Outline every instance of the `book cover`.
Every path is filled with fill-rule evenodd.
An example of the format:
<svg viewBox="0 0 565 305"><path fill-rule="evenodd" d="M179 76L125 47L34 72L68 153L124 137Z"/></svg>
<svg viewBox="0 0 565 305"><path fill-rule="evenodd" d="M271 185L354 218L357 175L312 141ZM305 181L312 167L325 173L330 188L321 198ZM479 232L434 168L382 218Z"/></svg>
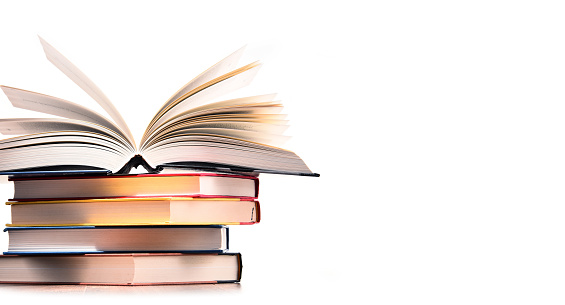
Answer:
<svg viewBox="0 0 565 305"><path fill-rule="evenodd" d="M5 204L11 208L11 223L7 224L8 227L29 226L83 226L152 225L250 225L260 222L261 216L259 202L251 199L235 198L164 197L127 197L125 198L62 200L30 201L10 201Z"/></svg>
<svg viewBox="0 0 565 305"><path fill-rule="evenodd" d="M233 197L255 199L259 196L259 181L257 177L253 176L232 175L209 173L187 173L185 174L158 174L116 175L109 176L99 175L49 176L10 176L9 180L14 182L14 201L50 199L62 199L140 197L188 197L211 198Z"/></svg>
<svg viewBox="0 0 565 305"><path fill-rule="evenodd" d="M9 234L9 240L8 251L4 254L37 254L78 253L82 254L89 253L118 253L141 252L224 252L228 250L229 244L229 231L227 226L97 226L75 226L73 227L8 227L3 230Z"/></svg>
<svg viewBox="0 0 565 305"><path fill-rule="evenodd" d="M86 254L32 255L0 255L0 283L41 284L77 284L100 285L155 285L178 284L223 283L239 282L241 278L242 268L241 254L235 253L188 254L184 253L132 253L128 254Z"/></svg>

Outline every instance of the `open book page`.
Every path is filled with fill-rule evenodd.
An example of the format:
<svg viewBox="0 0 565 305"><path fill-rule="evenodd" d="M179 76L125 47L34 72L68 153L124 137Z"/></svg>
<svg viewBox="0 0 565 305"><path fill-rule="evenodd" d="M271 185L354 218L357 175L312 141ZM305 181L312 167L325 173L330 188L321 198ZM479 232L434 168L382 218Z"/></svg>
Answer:
<svg viewBox="0 0 565 305"><path fill-rule="evenodd" d="M135 147L135 142L133 136L126 123L115 107L102 91L83 73L73 64L53 47L40 37L39 38L47 58L52 63L61 71L81 88L97 102L110 116L116 123L116 124L131 144L131 145Z"/></svg>
<svg viewBox="0 0 565 305"><path fill-rule="evenodd" d="M304 162L295 154L292 152L275 147L239 140L232 138L201 135L191 135L190 141L178 142L173 142L153 147L144 152L144 157L151 166L159 165L168 166L183 166L189 168L195 164L200 164L196 167L199 168L204 164L216 164L213 168L220 168L223 163L227 169L234 165L238 167L244 167L258 169L262 172L275 172L293 174L311 174L311 172ZM238 150L233 148L238 146Z"/></svg>
<svg viewBox="0 0 565 305"><path fill-rule="evenodd" d="M173 109L179 105L183 104L187 107L192 108L198 107L208 102L211 98L201 100L199 104L193 101L187 102L187 99L215 85L220 84L224 86L217 86L215 90L207 93L212 94L217 91L221 95L233 91L248 85L253 79L262 65L259 61L256 61L222 75L203 84L182 95L174 101L165 109L165 113ZM226 88L219 89L219 87L224 87ZM225 83L231 83L227 86ZM230 84L235 82L236 84Z"/></svg>
<svg viewBox="0 0 565 305"><path fill-rule="evenodd" d="M77 145L87 145L94 147L98 150L104 150L121 156L124 158L131 157L132 153L128 150L124 150L123 146L112 143L108 143L108 139L104 136L99 134L81 131L70 131L66 132L59 132L54 137L53 133L42 133L15 137L5 141L0 142L0 149L5 148L12 148L8 151L2 153L4 158L4 153L13 153L17 154L26 150L32 149L36 152L49 146L54 144ZM43 156L55 159L57 158L61 159L65 155L59 156L54 155L50 153L39 154L39 157Z"/></svg>
<svg viewBox="0 0 565 305"><path fill-rule="evenodd" d="M121 135L123 138L127 139L126 135L112 122L101 115L85 107L75 103L58 98L34 92L5 86L0 86L13 106L19 108L43 113L71 119L89 122L106 127Z"/></svg>
<svg viewBox="0 0 565 305"><path fill-rule="evenodd" d="M235 69L239 60L241 57L246 47L242 47L214 65L206 70L189 82L175 93L174 95L170 97L167 101L157 113L156 116L161 115L163 110L173 102L185 94L197 87L201 85Z"/></svg>
<svg viewBox="0 0 565 305"><path fill-rule="evenodd" d="M250 132L254 132L262 134L282 135L289 126L282 124L276 124L268 123L261 121L238 121L227 118L226 119L211 121L213 122L198 122L188 123L177 125L175 129L179 131L182 130L187 130L199 128L211 128L218 129L218 131L227 130L233 130Z"/></svg>
<svg viewBox="0 0 565 305"><path fill-rule="evenodd" d="M251 142L262 145L279 146L288 141L291 137L277 134L269 134L262 132L256 132L252 131L223 128L192 127L188 129L183 129L172 132L160 138L158 142L154 143L148 150L158 147L162 145L179 143L184 141L189 142L193 140L190 136L201 135L223 137Z"/></svg>
<svg viewBox="0 0 565 305"><path fill-rule="evenodd" d="M76 120L57 118L16 118L12 119L0 119L0 133L6 135L18 135L66 131L81 131L100 134L108 139L106 140L121 146L125 150L135 152L134 148L130 146L126 139L113 131L102 126L88 122Z"/></svg>
<svg viewBox="0 0 565 305"><path fill-rule="evenodd" d="M204 117L199 117L183 120L169 125L154 136L165 135L174 130L194 127L207 126L210 128L223 128L247 130L261 132L282 134L288 128L287 120L284 120L285 115L271 114L257 114L244 113L240 114L225 114L211 115Z"/></svg>
<svg viewBox="0 0 565 305"><path fill-rule="evenodd" d="M205 104L201 106L192 108L190 109L190 113L196 113L212 109L218 109L223 108L244 106L251 105L267 103L272 103L277 94L264 94L266 95L261 95L245 97L227 100L211 103ZM277 104L282 106L279 102Z"/></svg>
<svg viewBox="0 0 565 305"><path fill-rule="evenodd" d="M177 114L169 120L162 123L159 127L153 128L150 134L146 134L142 140L139 150L143 150L153 138L180 123L188 120L203 119L220 114L257 114L261 113L266 114L274 114L279 113L282 109L282 105L271 102L276 95L274 94L270 94L266 95L263 95L241 98L206 104Z"/></svg>
<svg viewBox="0 0 565 305"><path fill-rule="evenodd" d="M250 133L246 133L246 139L251 141L271 145L275 143L268 139L263 143L265 138L282 136L285 131L288 127L285 114L256 114L248 112L237 114L229 114L207 115L203 117L190 118L179 121L173 124L168 124L167 127L153 134L141 149L142 151L149 147L158 143L163 139L174 135L183 130L190 130L200 128L214 128L215 134L232 137L235 136L232 130L240 130L258 133L257 137L249 138ZM283 140L289 137L284 137Z"/></svg>
<svg viewBox="0 0 565 305"><path fill-rule="evenodd" d="M270 114L253 115L245 114L224 114L222 115L211 116L189 120L185 120L172 124L156 133L145 142L145 146L141 147L140 151L142 152L149 147L157 144L164 139L173 137L179 133L192 132L203 128L208 129L213 129L215 134L222 136L236 137L238 131L243 131L245 135L245 139L254 142L270 145L275 145L271 137L279 139L275 142L284 143L289 137L283 135L288 127L287 120L284 120L284 115ZM250 137L255 133L256 137ZM278 141L284 138L284 141Z"/></svg>
<svg viewBox="0 0 565 305"><path fill-rule="evenodd" d="M97 167L117 171L126 162L132 157L131 151L127 150L121 145L113 144L109 142L107 137L100 134L81 131L70 132L42 133L22 136L0 141L0 150L2 150L2 162L0 162L0 171L8 171L19 170L32 167L70 165L77 165Z"/></svg>
<svg viewBox="0 0 565 305"><path fill-rule="evenodd" d="M150 123L144 138L163 123L177 115L195 107L199 107L213 99L222 95L243 87L249 84L258 71L260 63L253 63L222 76L195 88L172 103L166 108L161 116L157 117L155 122Z"/></svg>
<svg viewBox="0 0 565 305"><path fill-rule="evenodd" d="M88 167L94 167L102 169L108 169L114 172L120 171L121 166L117 167L116 164L123 164L128 161L124 157L107 150L101 149L97 149L97 147L90 144L78 144L70 145L62 143L50 143L48 149L31 146L26 149L22 149L17 151L11 151L3 154L3 162L0 166L0 171L5 172L20 171L23 169L66 165L78 165ZM55 157L56 155L60 156L64 156L64 161L59 157ZM48 151L48 155L43 154Z"/></svg>

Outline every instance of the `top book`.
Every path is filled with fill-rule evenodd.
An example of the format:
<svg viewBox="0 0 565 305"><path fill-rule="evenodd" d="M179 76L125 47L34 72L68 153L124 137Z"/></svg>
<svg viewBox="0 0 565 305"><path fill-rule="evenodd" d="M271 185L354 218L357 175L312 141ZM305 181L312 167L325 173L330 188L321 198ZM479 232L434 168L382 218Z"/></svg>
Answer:
<svg viewBox="0 0 565 305"><path fill-rule="evenodd" d="M165 168L175 168L225 172L274 173L316 176L295 153L278 147L286 137L282 134L287 127L281 104L274 100L275 94L246 97L221 101L214 101L217 97L249 84L262 64L255 62L236 68L237 62L243 53L243 48L231 54L196 77L171 96L157 112L146 129L138 146L134 140L131 131L115 107L99 88L74 65L46 41L40 38L47 59L87 93L107 112L111 119L80 105L54 97L6 86L0 86L14 107L35 111L57 116L59 118L20 118L0 119L0 134L18 136L0 141L0 174L15 174L28 171L41 172L54 172L100 170L121 174L128 173L132 168L141 165L150 173L156 173Z"/></svg>

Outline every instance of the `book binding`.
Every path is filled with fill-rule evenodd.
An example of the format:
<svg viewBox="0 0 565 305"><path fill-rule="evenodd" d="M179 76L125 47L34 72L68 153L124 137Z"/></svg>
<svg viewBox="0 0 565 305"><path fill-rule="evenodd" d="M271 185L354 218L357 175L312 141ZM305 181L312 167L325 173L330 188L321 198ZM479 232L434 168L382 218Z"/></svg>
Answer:
<svg viewBox="0 0 565 305"><path fill-rule="evenodd" d="M11 171L0 171L0 175L19 176L63 176L86 175L126 175L130 173L132 169L141 166L150 174L157 174L167 169L194 171L200 171L230 174L248 176L257 176L261 173L319 177L319 173L310 173L283 171L278 171L237 166L227 164L203 162L189 162L167 163L153 167L140 155L138 154L133 157L119 170L114 173L112 171L96 167L63 165L55 166L37 167Z"/></svg>

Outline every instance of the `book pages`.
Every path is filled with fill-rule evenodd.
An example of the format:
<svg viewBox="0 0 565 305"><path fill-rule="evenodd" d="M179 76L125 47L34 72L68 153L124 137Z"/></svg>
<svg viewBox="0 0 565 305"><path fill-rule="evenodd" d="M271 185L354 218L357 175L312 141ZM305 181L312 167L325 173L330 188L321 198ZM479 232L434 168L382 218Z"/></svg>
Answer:
<svg viewBox="0 0 565 305"><path fill-rule="evenodd" d="M6 135L17 135L43 133L49 132L72 131L81 131L101 134L109 138L117 145L121 146L123 150L135 152L134 148L130 146L126 139L112 131L102 126L87 122L75 120L54 118L56 119L42 118L17 118L15 119L0 119L0 133Z"/></svg>
<svg viewBox="0 0 565 305"><path fill-rule="evenodd" d="M183 99L171 104L168 110L166 110L160 118L149 127L147 132L150 133L156 128L160 127L163 123L179 114L187 111L193 108L202 106L207 102L215 98L248 85L259 70L260 65L255 65L255 66L227 78L217 79L212 83L203 85L202 88L196 88L194 93Z"/></svg>
<svg viewBox="0 0 565 305"><path fill-rule="evenodd" d="M246 47L242 47L214 65L206 70L189 82L175 93L174 95L170 97L157 114L158 115L168 106L173 102L185 94L197 87L215 78L235 69L239 60L244 52L245 48Z"/></svg>
<svg viewBox="0 0 565 305"><path fill-rule="evenodd" d="M71 119L89 122L109 128L127 139L127 136L112 122L96 112L78 104L66 100L38 93L20 89L4 86L0 86L14 107L43 113Z"/></svg>
<svg viewBox="0 0 565 305"><path fill-rule="evenodd" d="M123 118L113 104L106 96L88 77L66 58L47 42L40 37L39 38L48 60L52 63L62 72L74 82L96 101L107 112L117 125L123 132L128 140L135 148L135 142L132 134Z"/></svg>

